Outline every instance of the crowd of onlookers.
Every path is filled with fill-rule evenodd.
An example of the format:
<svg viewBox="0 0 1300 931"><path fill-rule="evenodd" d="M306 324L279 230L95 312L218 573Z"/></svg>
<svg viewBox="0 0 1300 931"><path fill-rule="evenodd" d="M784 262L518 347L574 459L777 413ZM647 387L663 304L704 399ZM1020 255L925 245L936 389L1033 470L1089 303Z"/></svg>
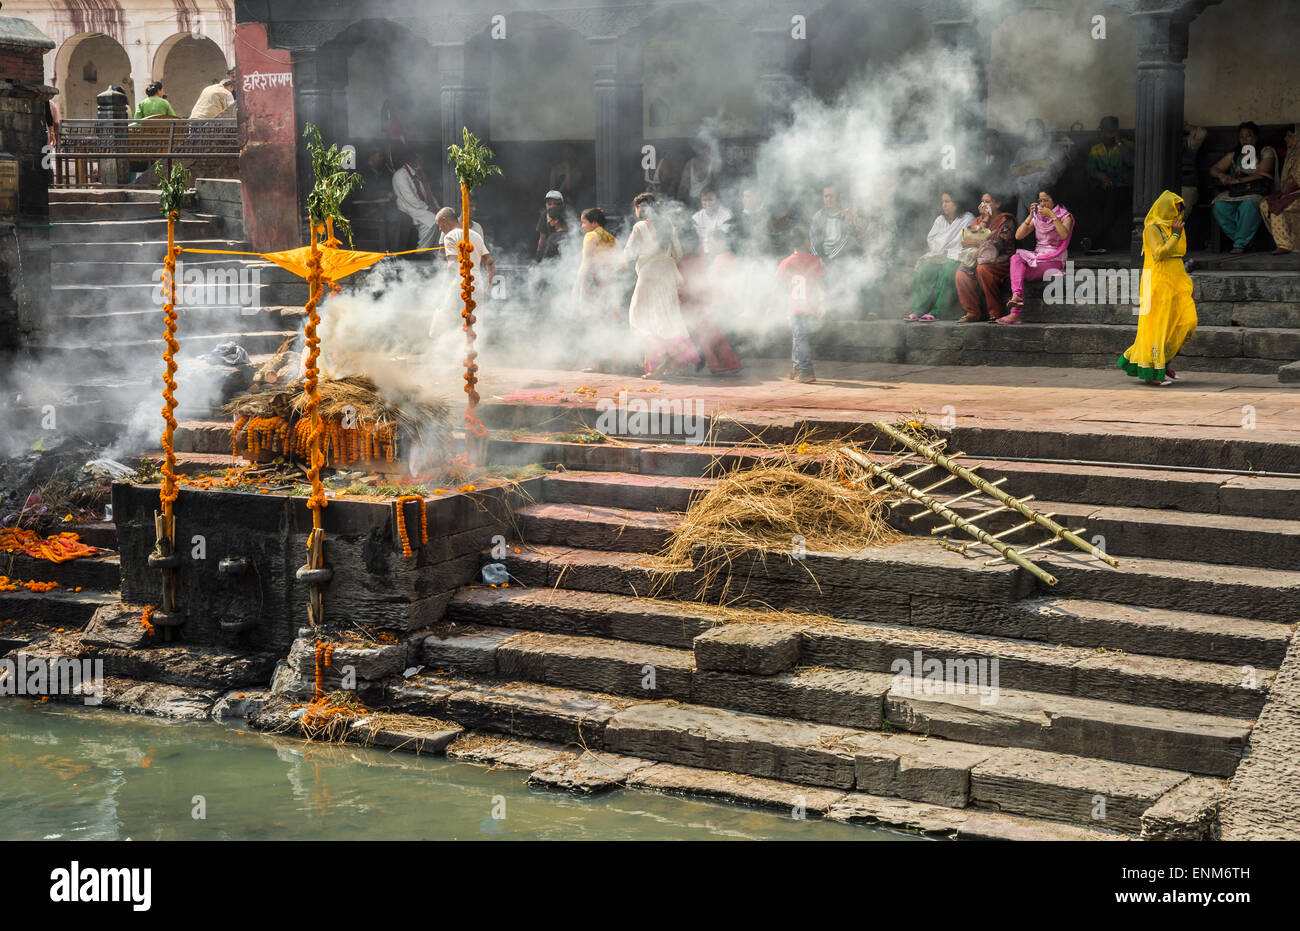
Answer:
<svg viewBox="0 0 1300 931"><path fill-rule="evenodd" d="M596 207L577 212L571 199L583 176L570 146L549 173L550 186L536 215L532 259L544 266L578 256L571 296L574 307L616 347L629 326L639 336L646 373L667 374L704 370L723 375L738 373L742 364L712 313L729 299L717 293L749 278L776 276L791 323L793 379L814 381L808 323L831 305L857 303L880 273L863 271L873 256L895 270L901 258L911 269L910 305L898 314L915 323L955 317L962 323L1019 324L1026 284L1063 268L1071 248L1090 254L1129 250L1133 215L1134 143L1121 135L1117 118L1105 117L1086 155L1086 185L1072 188L1083 201L1078 215L1061 201L1060 185L1068 165L1080 163L1070 136L1049 134L1040 119L1028 121L1022 143L1009 151L996 131L988 129L977 181L948 186L934 194L939 212L923 236L907 224L924 216L925 207L907 203L902 192L927 187L926 178L898 176L889 189L851 205L836 184L822 187L817 205L770 206L758 186L724 187L717 155L699 146L674 179L663 162L645 172L646 191L634 200L635 222L612 225ZM1260 141L1259 127L1245 122L1238 127L1238 147L1211 164L1213 221L1240 254L1266 223L1280 255L1295 247L1300 231L1300 160L1293 126L1285 135L1285 157ZM459 221L453 212L439 206L417 150L403 146L372 153L363 169L368 183L354 202L382 206L386 225L415 225L415 246L435 246ZM1182 217L1186 220L1200 198L1196 161L1206 130L1185 126ZM627 365L612 352L609 358L587 360L591 368ZM490 248L476 221L473 225L486 258ZM889 299L865 300L876 316ZM722 191L740 194L736 201L725 204Z"/></svg>

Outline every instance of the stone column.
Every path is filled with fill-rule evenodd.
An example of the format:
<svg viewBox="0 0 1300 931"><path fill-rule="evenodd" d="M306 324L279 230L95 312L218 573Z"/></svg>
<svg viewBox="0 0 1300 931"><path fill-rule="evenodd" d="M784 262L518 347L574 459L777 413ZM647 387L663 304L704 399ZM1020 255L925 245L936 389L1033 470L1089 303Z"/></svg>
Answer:
<svg viewBox="0 0 1300 931"><path fill-rule="evenodd" d="M752 30L759 67L759 75L756 90L760 105L760 134L767 139L785 125L789 118L793 102L806 86L806 73L810 58L806 39L796 39L792 36L790 25L773 28L760 28Z"/></svg>
<svg viewBox="0 0 1300 931"><path fill-rule="evenodd" d="M1188 20L1178 12L1133 14L1137 32L1137 93L1135 123L1135 152L1132 255L1140 261L1143 220L1152 203L1163 190L1179 190L1183 141L1185 65L1188 43Z"/></svg>
<svg viewBox="0 0 1300 931"><path fill-rule="evenodd" d="M615 35L591 39L594 55L595 142L596 198L598 207L604 211L613 229L617 229L621 218L631 213L631 199L641 191L644 115L642 57L641 49L622 42Z"/></svg>
<svg viewBox="0 0 1300 931"><path fill-rule="evenodd" d="M482 66L487 62L487 54L475 52L465 43L437 45L440 92L441 148L435 158L435 164L425 166L430 170L439 169L441 178L441 204L460 212L460 192L459 183L446 156L447 146L463 142L463 128L468 128L484 143L490 145L489 98L486 77Z"/></svg>
<svg viewBox="0 0 1300 931"><path fill-rule="evenodd" d="M299 219L305 242L307 226L306 199L312 189L314 181L312 166L303 133L307 124L316 125L327 145L329 141L329 121L331 88L327 84L326 75L319 50L314 48L292 48L294 75L294 100L296 123L295 143L299 198Z"/></svg>

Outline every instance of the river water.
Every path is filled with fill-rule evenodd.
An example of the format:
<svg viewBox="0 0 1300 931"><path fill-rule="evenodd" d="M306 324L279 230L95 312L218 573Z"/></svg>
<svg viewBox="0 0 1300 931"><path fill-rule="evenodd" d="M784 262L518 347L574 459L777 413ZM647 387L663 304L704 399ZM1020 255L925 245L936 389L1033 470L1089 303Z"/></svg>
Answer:
<svg viewBox="0 0 1300 931"><path fill-rule="evenodd" d="M736 805L627 790L590 797L527 788L523 770L492 770L471 764L351 746L327 746L253 732L237 725L212 722L176 722L72 705L42 704L14 698L0 701L0 840L38 839L420 840L480 839L525 840L874 840L913 839L911 835Z"/></svg>

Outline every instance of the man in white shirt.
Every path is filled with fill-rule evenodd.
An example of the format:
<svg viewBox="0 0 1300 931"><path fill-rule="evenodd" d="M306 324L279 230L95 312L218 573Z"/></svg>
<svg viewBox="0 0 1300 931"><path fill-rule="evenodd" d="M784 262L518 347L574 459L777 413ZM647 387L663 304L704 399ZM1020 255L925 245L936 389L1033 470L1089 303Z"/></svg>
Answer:
<svg viewBox="0 0 1300 931"><path fill-rule="evenodd" d="M715 237L722 233L719 239L730 233L733 214L728 208L720 204L716 189L707 186L700 195L701 209L692 216L692 221L700 241L700 253L707 254L717 251Z"/></svg>
<svg viewBox="0 0 1300 931"><path fill-rule="evenodd" d="M417 151L411 151L405 155L402 167L394 172L392 181L396 208L410 217L416 226L418 234L417 248L433 247L437 239L439 227L436 220L439 205L422 173L422 157Z"/></svg>
<svg viewBox="0 0 1300 931"><path fill-rule="evenodd" d="M190 114L190 119L212 119L219 116L234 103L233 90L235 86L235 81L233 77L228 77L220 82L208 86L201 93Z"/></svg>
<svg viewBox="0 0 1300 931"><path fill-rule="evenodd" d="M438 320L448 320L460 312L462 304L458 246L462 238L462 228L454 211L447 206L436 213L436 228L442 232L443 255L450 278L448 289L442 303L441 312L434 320L430 330L430 336L437 337ZM481 235L471 228L469 238L472 248L470 255L473 277L473 295L476 303L481 302L495 276L494 262Z"/></svg>

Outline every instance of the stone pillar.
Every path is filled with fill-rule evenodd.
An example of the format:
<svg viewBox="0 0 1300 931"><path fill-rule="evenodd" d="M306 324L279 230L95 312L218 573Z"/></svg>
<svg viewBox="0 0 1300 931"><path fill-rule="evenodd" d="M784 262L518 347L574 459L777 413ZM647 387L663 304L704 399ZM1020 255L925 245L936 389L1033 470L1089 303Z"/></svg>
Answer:
<svg viewBox="0 0 1300 931"><path fill-rule="evenodd" d="M790 25L774 28L759 28L752 31L759 68L759 74L756 92L760 105L760 133L765 138L771 137L788 122L794 101L806 86L806 74L810 58L806 39L796 39L792 36Z"/></svg>
<svg viewBox="0 0 1300 931"><path fill-rule="evenodd" d="M49 258L49 195L50 162L46 160L47 133L45 116L47 103L58 91L44 83L44 55L56 45L27 20L0 15L0 350L14 349L43 326L50 287Z"/></svg>
<svg viewBox="0 0 1300 931"><path fill-rule="evenodd" d="M631 201L641 190L644 136L643 61L641 49L624 43L615 35L592 38L594 68L596 203L605 212L613 232L622 227L621 219L632 212Z"/></svg>
<svg viewBox="0 0 1300 931"><path fill-rule="evenodd" d="M1185 66L1188 44L1188 19L1179 12L1133 14L1137 30L1137 96L1135 116L1135 152L1132 255L1140 261L1143 220L1152 203L1163 190L1179 191L1183 142Z"/></svg>
<svg viewBox="0 0 1300 931"><path fill-rule="evenodd" d="M485 144L490 146L489 105L487 82L483 67L487 60L487 54L476 53L465 43L437 44L440 92L441 148L434 156L434 164L425 166L427 172L438 169L441 179L441 204L460 212L460 190L459 183L447 158L447 146L463 142L463 129L468 128Z"/></svg>

